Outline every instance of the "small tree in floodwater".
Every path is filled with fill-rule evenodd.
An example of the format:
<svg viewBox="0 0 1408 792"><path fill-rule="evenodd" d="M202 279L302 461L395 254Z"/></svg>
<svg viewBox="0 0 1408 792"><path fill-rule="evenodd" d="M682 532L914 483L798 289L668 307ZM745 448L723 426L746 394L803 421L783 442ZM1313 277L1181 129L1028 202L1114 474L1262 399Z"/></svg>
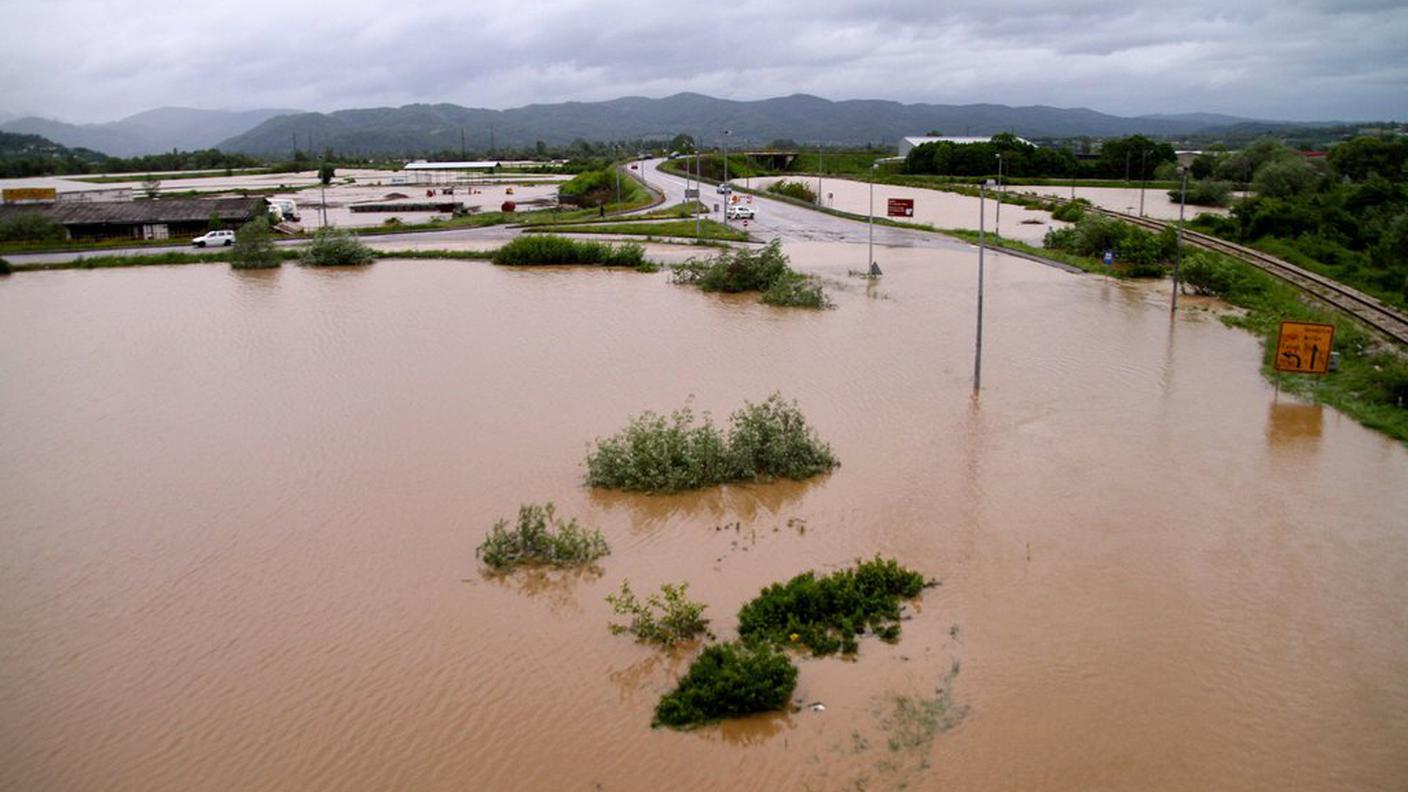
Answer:
<svg viewBox="0 0 1408 792"><path fill-rule="evenodd" d="M281 266L282 260L279 252L274 245L267 220L261 216L245 224L236 232L235 240L230 252L231 266L237 269L275 268Z"/></svg>

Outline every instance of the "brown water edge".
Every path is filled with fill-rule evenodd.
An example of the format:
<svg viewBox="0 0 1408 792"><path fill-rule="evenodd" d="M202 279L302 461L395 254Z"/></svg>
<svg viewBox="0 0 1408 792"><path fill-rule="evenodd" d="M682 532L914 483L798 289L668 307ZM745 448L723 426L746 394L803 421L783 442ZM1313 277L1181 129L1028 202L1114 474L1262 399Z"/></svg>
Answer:
<svg viewBox="0 0 1408 792"><path fill-rule="evenodd" d="M834 312L791 312L667 285L665 276L590 270L521 270L450 261L384 262L363 270L238 273L219 266L30 274L0 283L0 457L0 787L8 789L511 789L804 788L929 788L1394 789L1408 773L1408 642L1404 628L1408 452L1331 411L1278 398L1260 378L1258 342L1200 312L1170 322L1159 290L1062 273L1001 255L990 258L984 394L970 399L973 261L968 250L884 250L885 281L873 290L844 277L863 247L789 246L795 264L846 284ZM687 663L608 634L605 596L627 577L638 591L686 578L722 637L733 635L737 608L767 583L881 552L944 581L923 596L896 647L867 638L857 661L802 659L797 698L828 709L752 719L684 734L647 728L654 702ZM617 430L630 414L691 404L717 416L778 389L796 399L844 464L824 479L657 498L585 491L580 463L591 439ZM490 524L525 501L547 500L605 532L614 550L593 573L491 578L475 567L472 550ZM957 662L951 697L968 715L927 745L890 752L883 722L895 695L930 696Z"/></svg>

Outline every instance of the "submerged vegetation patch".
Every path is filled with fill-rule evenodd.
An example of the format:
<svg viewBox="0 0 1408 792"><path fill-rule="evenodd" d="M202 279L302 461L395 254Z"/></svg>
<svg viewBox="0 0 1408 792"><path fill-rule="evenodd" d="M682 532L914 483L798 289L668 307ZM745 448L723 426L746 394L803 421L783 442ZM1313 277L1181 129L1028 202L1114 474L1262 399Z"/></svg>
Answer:
<svg viewBox="0 0 1408 792"><path fill-rule="evenodd" d="M708 634L708 620L702 614L706 606L702 603L692 601L687 598L688 583L662 585L659 594L649 594L643 604L635 595L627 581L623 581L620 592L607 596L606 600L617 615L630 618L627 624L610 623L609 628L613 634L630 633L639 641L667 647L690 640L702 634Z"/></svg>
<svg viewBox="0 0 1408 792"><path fill-rule="evenodd" d="M630 420L626 428L609 438L599 439L585 461L589 486L621 490L664 493L698 489L728 482L784 478L800 480L830 471L839 465L828 444L821 442L796 405L775 393L762 403L749 403L731 416L727 434L712 424L707 413L699 424L688 406L666 417L647 412Z"/></svg>
<svg viewBox="0 0 1408 792"><path fill-rule="evenodd" d="M795 685L797 670L784 647L808 646L814 655L828 655L837 651L856 652L856 637L869 628L883 639L892 642L899 639L900 600L916 597L926 584L920 574L878 557L818 579L812 571L768 587L739 611L739 641L706 647L672 693L665 695L657 707L654 726L688 727L720 719L780 709L786 704Z"/></svg>
<svg viewBox="0 0 1408 792"><path fill-rule="evenodd" d="M785 307L829 308L833 305L818 278L791 270L787 256L782 253L780 240L774 239L761 249L755 251L746 249L726 250L704 260L691 259L672 268L673 283L697 286L707 292L760 292L764 303Z"/></svg>
<svg viewBox="0 0 1408 792"><path fill-rule="evenodd" d="M492 262L501 265L592 265L641 268L646 264L643 247L635 243L612 244L595 241L581 241L548 234L534 234L517 237L494 252Z"/></svg>
<svg viewBox="0 0 1408 792"><path fill-rule="evenodd" d="M816 655L857 652L857 637L869 629L884 640L892 642L899 638L900 600L916 597L926 584L921 574L900 566L895 560L883 560L878 557L819 578L810 570L786 582L769 586L740 609L738 631L743 638L806 646Z"/></svg>
<svg viewBox="0 0 1408 792"><path fill-rule="evenodd" d="M663 697L656 707L653 725L680 728L703 724L727 718L781 709L788 701L796 684L798 670L785 654L767 643L738 641L707 646L693 663L675 689Z"/></svg>
<svg viewBox="0 0 1408 792"><path fill-rule="evenodd" d="M475 552L492 569L504 571L523 565L576 566L590 563L610 553L609 547L599 531L586 529L578 525L575 519L565 522L556 515L554 504L541 505L531 504L521 506L516 525L510 529L506 520L498 520Z"/></svg>

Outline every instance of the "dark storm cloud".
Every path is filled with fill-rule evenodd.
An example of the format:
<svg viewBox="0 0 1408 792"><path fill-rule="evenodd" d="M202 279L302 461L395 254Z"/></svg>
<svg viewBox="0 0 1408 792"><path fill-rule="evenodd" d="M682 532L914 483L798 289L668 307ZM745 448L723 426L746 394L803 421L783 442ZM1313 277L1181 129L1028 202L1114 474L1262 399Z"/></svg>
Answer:
<svg viewBox="0 0 1408 792"><path fill-rule="evenodd" d="M693 91L743 100L803 92L834 98L886 98L909 102L1040 104L1089 107L1121 114L1210 111L1277 119L1408 117L1408 9L1400 2L1109 2L1105 0L997 0L982 4L912 1L880 4L797 2L716 6L694 3L639 4L614 0L492 4L436 1L395 4L380 2L293 3L254 13L248 5L148 0L140 4L60 0L10 0L0 36L0 111L34 113L74 120L104 120L155 106L343 108L439 101L490 107Z"/></svg>

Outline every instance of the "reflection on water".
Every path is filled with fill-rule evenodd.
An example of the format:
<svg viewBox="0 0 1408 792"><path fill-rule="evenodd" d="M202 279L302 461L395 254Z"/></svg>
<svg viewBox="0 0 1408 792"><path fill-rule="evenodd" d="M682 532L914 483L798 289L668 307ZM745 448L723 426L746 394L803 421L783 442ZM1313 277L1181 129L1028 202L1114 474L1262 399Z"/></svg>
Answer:
<svg viewBox="0 0 1408 792"><path fill-rule="evenodd" d="M482 576L485 581L523 596L546 601L554 610L569 609L581 613L577 592L582 585L594 582L603 576L604 571L597 563L568 569L556 569L536 567L520 569L510 572L485 571Z"/></svg>
<svg viewBox="0 0 1408 792"><path fill-rule="evenodd" d="M1 283L0 355L0 790L542 789L832 789L874 771L889 755L882 739L862 754L829 750L865 728L871 701L899 691L928 697L949 666L962 624L963 701L975 714L906 758L939 769L949 789L1394 789L1408 773L1408 651L1399 604L1408 600L1408 450L1319 407L1272 399L1255 337L1185 315L1170 323L1166 292L1066 273L995 253L988 257L982 395L972 399L975 251L941 246L883 250L885 300L837 289L835 311L790 311L670 285L664 275L556 268L508 270L473 261L382 262L360 269L232 273L223 265L23 274ZM895 646L867 638L853 661L803 659L796 697L828 709L748 719L685 734L648 728L655 703L687 665L692 649L666 656L609 633L607 596L628 578L638 592L686 581L721 640L736 636L737 609L764 587L810 569L826 572L881 553L944 582L925 591ZM776 390L795 400L843 464L829 476L663 496L586 491L581 479L586 443L617 431L630 416L687 402L718 417ZM605 535L613 552L587 570L483 575L473 551L495 519L544 500ZM840 280L864 258L864 245L788 245L797 267Z"/></svg>
<svg viewBox="0 0 1408 792"><path fill-rule="evenodd" d="M1302 403L1294 401L1288 397L1278 398L1268 405L1266 428L1266 438L1268 445L1274 448L1280 446L1293 447L1302 446L1308 443L1312 447L1320 440L1324 421L1322 404L1316 403Z"/></svg>

